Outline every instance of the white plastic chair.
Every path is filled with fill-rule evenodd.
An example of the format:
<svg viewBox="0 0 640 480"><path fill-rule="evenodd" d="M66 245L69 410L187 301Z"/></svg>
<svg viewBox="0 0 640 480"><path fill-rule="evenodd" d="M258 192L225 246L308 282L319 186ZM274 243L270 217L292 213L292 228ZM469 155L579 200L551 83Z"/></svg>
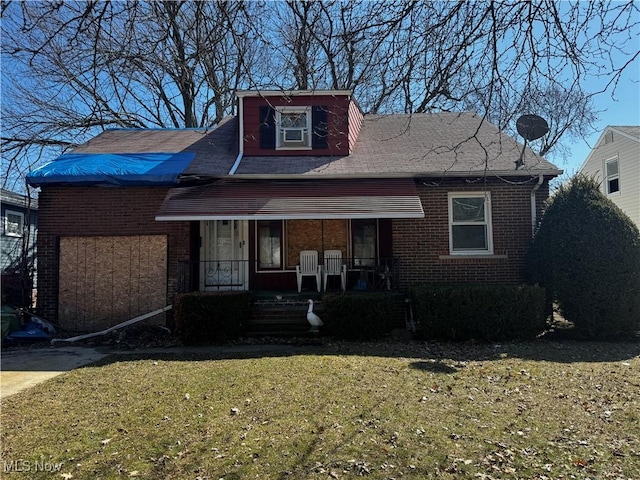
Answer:
<svg viewBox="0 0 640 480"><path fill-rule="evenodd" d="M304 250L300 252L300 264L296 266L296 271L298 290L300 293L302 286L302 280L304 276L312 276L316 278L317 290L319 293L321 289L321 268L318 264L318 252L314 250Z"/></svg>
<svg viewBox="0 0 640 480"><path fill-rule="evenodd" d="M324 288L327 289L327 280L329 276L340 276L341 280L341 289L345 292L346 284L347 266L342 263L342 254L341 250L326 250L324 253Z"/></svg>

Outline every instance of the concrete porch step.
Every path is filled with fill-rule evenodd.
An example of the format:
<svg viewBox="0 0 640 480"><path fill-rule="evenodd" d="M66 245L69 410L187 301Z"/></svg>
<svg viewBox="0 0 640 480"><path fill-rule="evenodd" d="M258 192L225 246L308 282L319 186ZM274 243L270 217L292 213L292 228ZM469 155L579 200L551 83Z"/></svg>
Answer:
<svg viewBox="0 0 640 480"><path fill-rule="evenodd" d="M255 301L252 307L252 315L247 326L247 336L318 336L319 332L309 332L311 327L306 318L308 308L306 300L302 301L299 298L294 301L288 300L275 300L274 299ZM320 302L314 305L314 310L318 315L322 315L323 310Z"/></svg>

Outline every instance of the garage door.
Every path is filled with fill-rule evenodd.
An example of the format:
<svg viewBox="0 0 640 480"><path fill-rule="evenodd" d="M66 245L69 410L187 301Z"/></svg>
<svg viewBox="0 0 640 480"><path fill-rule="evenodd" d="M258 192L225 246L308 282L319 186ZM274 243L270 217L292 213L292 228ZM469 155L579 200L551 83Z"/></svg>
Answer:
<svg viewBox="0 0 640 480"><path fill-rule="evenodd" d="M101 330L134 317L165 306L167 293L167 238L163 235L130 236L62 237L60 243L59 288L59 324L67 330L90 332ZM161 317L155 321L165 320Z"/></svg>

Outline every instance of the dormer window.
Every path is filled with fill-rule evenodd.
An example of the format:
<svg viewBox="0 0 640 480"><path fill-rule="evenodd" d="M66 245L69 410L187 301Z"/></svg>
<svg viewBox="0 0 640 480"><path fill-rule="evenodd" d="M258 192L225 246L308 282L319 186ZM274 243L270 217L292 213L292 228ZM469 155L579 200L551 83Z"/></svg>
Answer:
<svg viewBox="0 0 640 480"><path fill-rule="evenodd" d="M310 134L311 130L311 107L278 107L276 110L276 127L277 131L276 144L276 149L300 149L311 148Z"/></svg>
<svg viewBox="0 0 640 480"><path fill-rule="evenodd" d="M260 106L259 110L260 132L260 149L281 150L298 150L296 151L323 149L328 148L328 137L327 106Z"/></svg>
<svg viewBox="0 0 640 480"><path fill-rule="evenodd" d="M362 125L363 113L354 100L350 90L307 90L297 91L277 90L247 91L241 90L236 92L238 100L238 112L240 149L244 157L265 156L279 157L344 156L350 155Z"/></svg>

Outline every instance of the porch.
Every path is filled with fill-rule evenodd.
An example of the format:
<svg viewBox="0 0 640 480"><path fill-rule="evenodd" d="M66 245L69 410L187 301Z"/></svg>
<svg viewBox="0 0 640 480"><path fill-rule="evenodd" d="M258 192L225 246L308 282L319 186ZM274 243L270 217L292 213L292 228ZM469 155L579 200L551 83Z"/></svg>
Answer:
<svg viewBox="0 0 640 480"><path fill-rule="evenodd" d="M248 325L246 335L257 337L273 336L284 337L316 337L320 334L309 332L310 326L306 319L309 298L314 300L314 312L322 317L324 310L322 300L324 293L343 293L341 277L330 275L324 282L324 275L320 275L321 281L319 291L314 277L303 277L300 292L297 286L296 270L290 270L279 272L260 272L257 262L245 260L222 261L180 262L178 293L202 291L216 292L248 290L252 292L253 302L252 315ZM389 258L363 265L355 265L353 259L344 259L346 270L346 280L344 293L350 295L367 292L385 292L398 294L400 264L396 259ZM324 270L324 265L320 265L320 270Z"/></svg>
<svg viewBox="0 0 640 480"><path fill-rule="evenodd" d="M338 292L342 290L342 280L340 274L331 272L325 279L326 264L322 261L318 261L319 277L307 275L301 277L301 288L298 290L298 274L295 269L277 270L261 270L258 260L210 260L208 261L183 261L178 263L178 278L177 293L184 293L202 291L229 291L248 290L262 296L265 292L272 292L276 295L284 294L295 297L299 295L308 299L310 294L315 295L325 292ZM395 291L399 290L400 262L394 258L369 259L357 258L342 258L341 263L345 271L345 291Z"/></svg>

